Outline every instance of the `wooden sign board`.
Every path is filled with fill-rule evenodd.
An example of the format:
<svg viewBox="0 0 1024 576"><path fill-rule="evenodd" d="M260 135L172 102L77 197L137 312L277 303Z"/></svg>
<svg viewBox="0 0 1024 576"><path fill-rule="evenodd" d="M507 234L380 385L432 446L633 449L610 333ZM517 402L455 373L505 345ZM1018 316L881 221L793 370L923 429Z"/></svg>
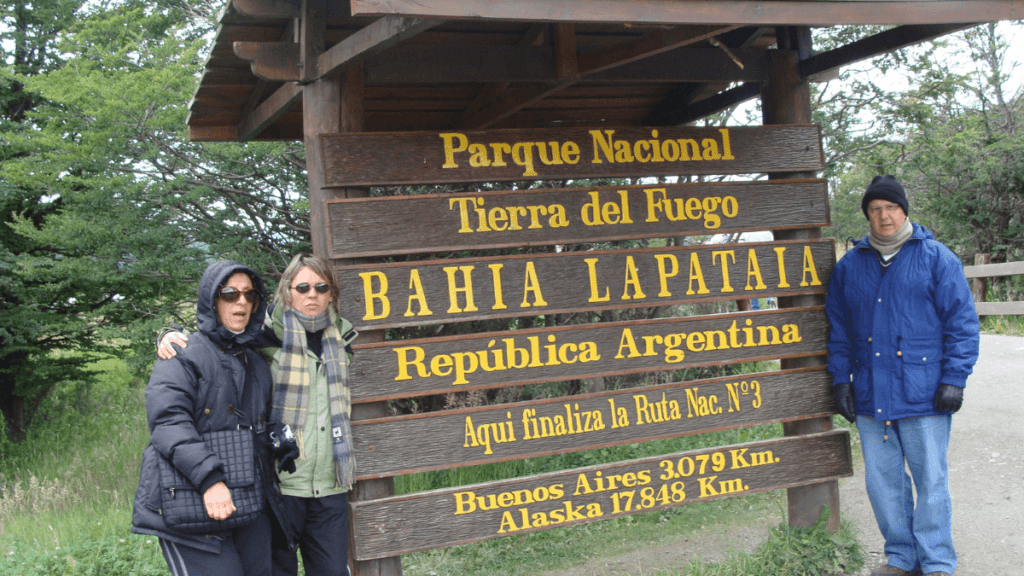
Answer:
<svg viewBox="0 0 1024 576"><path fill-rule="evenodd" d="M355 558L365 560L497 538L762 491L787 488L852 476L852 463L848 430L838 431L671 454L663 456L557 472L530 477L352 503L354 526Z"/></svg>
<svg viewBox="0 0 1024 576"><path fill-rule="evenodd" d="M341 299L342 314L361 329L371 329L592 310L628 308L826 292L835 256L832 240L792 242L727 244L629 250L583 251L531 255L375 264L335 268L339 286L344 287Z"/></svg>
<svg viewBox="0 0 1024 576"><path fill-rule="evenodd" d="M597 242L630 239L705 235L745 231L826 226L830 221L826 180L782 180L692 184L647 185L474 193L417 195L333 200L325 202L332 258L347 258L446 251Z"/></svg>
<svg viewBox="0 0 1024 576"><path fill-rule="evenodd" d="M818 171L824 168L820 129L817 125L777 125L771 126L710 128L686 127L592 129L576 128L476 131L325 134L319 136L327 187L511 181L552 179L761 173L770 172Z"/></svg>
<svg viewBox="0 0 1024 576"><path fill-rule="evenodd" d="M822 307L813 307L705 316L608 323L486 333L430 339L401 340L354 346L358 359L350 386L353 403L544 382L735 363L825 354L828 323Z"/></svg>
<svg viewBox="0 0 1024 576"><path fill-rule="evenodd" d="M353 422L355 457L358 464L357 479L361 480L627 444L794 419L829 415L834 412L831 375L823 368L760 373L509 404Z"/></svg>

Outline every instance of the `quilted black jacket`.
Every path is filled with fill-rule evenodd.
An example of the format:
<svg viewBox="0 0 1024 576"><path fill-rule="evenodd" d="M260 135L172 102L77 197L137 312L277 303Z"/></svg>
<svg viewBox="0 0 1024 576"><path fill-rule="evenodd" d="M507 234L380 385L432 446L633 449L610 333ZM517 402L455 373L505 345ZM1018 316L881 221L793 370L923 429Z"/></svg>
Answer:
<svg viewBox="0 0 1024 576"><path fill-rule="evenodd" d="M197 317L200 332L191 336L187 348L180 350L174 359L157 361L146 389L146 402L151 441L144 451L139 483L134 503L132 532L152 535L207 551L219 552L222 534L194 535L177 533L167 527L159 513L160 493L157 452L167 458L202 491L225 478L219 458L207 449L201 439L201 434L211 431L234 429L239 425L251 425L259 432L264 428L271 395L272 379L269 367L260 355L247 347L259 335L265 318L267 297L262 281L252 270L236 262L221 261L210 265L204 273L199 286ZM237 272L248 273L262 297L243 334L235 335L219 324L216 317L215 294L231 275ZM261 453L261 478L273 509L279 510L279 493L268 452Z"/></svg>

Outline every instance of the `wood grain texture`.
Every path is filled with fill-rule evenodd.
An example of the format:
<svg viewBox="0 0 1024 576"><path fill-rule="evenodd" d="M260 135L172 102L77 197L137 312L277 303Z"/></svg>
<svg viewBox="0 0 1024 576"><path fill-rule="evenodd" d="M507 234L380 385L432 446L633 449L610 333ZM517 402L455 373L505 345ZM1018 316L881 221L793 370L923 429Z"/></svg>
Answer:
<svg viewBox="0 0 1024 576"><path fill-rule="evenodd" d="M727 446L558 472L524 478L453 488L352 504L356 558L363 559L395 555L525 533L768 490L804 485L853 475L849 435L845 429L820 434Z"/></svg>
<svg viewBox="0 0 1024 576"><path fill-rule="evenodd" d="M828 324L822 307L804 308L598 324L485 333L429 339L401 340L354 347L356 359L350 386L353 403L544 382L653 371L678 370L686 368L825 354Z"/></svg>
<svg viewBox="0 0 1024 576"><path fill-rule="evenodd" d="M822 170L824 165L819 126L812 125L790 126L706 128L682 127L630 128L591 130L581 128L435 132L401 132L356 134L325 134L320 136L324 152L323 164L329 186L486 182L539 179L618 177L641 177L689 174L738 174ZM486 154L472 165L475 151Z"/></svg>
<svg viewBox="0 0 1024 576"><path fill-rule="evenodd" d="M341 290L341 313L360 329L387 328L497 318L594 310L631 308L826 292L835 256L831 239L808 242L748 243L623 250L583 251L530 255L437 260L335 267L336 275ZM704 281L705 289L701 290L698 278Z"/></svg>
<svg viewBox="0 0 1024 576"><path fill-rule="evenodd" d="M823 368L759 373L492 406L353 422L353 433L358 479L376 478L621 445L834 413L831 375Z"/></svg>
<svg viewBox="0 0 1024 576"><path fill-rule="evenodd" d="M966 278L976 278L1018 275L1024 274L1024 262L1009 262L1007 263L986 264L963 267Z"/></svg>
<svg viewBox="0 0 1024 576"><path fill-rule="evenodd" d="M351 0L352 15L400 14L410 16L479 19L569 22L671 24L720 23L778 25L821 25L911 24L991 21L1024 18L1024 5L1014 0L929 1L915 0L828 1L816 0L643 0L590 0L586 2L575 0Z"/></svg>
<svg viewBox="0 0 1024 576"><path fill-rule="evenodd" d="M325 204L333 257L344 258L476 249L597 242L630 239L685 236L827 225L829 221L827 183L823 180L789 180L784 182L754 181L728 183L601 187L545 190L379 197L354 200L333 200Z"/></svg>

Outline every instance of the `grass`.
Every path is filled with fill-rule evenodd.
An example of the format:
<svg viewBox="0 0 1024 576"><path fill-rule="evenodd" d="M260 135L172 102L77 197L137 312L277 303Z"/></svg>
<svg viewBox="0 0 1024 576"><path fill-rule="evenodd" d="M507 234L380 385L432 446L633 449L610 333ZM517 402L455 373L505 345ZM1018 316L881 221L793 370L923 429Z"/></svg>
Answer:
<svg viewBox="0 0 1024 576"><path fill-rule="evenodd" d="M92 568L120 562L117 574L164 573L124 570L126 557L138 565L166 570L154 540L130 535L128 530L142 451L148 440L142 386L133 382L123 362L111 358L96 365L106 373L99 384L87 391L71 385L58 388L45 400L22 442L4 449L0 487L3 491L0 500L0 574L89 574Z"/></svg>
<svg viewBox="0 0 1024 576"><path fill-rule="evenodd" d="M1024 317L1020 316L986 316L982 318L981 325L982 332L990 334L994 334L1014 336L1024 336Z"/></svg>

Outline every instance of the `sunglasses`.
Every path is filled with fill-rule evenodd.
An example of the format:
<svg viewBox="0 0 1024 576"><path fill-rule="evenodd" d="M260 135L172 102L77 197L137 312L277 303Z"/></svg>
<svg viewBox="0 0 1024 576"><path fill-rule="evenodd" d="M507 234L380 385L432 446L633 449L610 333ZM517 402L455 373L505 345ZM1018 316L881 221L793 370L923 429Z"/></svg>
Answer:
<svg viewBox="0 0 1024 576"><path fill-rule="evenodd" d="M243 292L231 287L226 287L217 294L217 297L227 302L232 303L236 302L244 295L247 302L254 304L259 301L259 295L258 291L254 289L248 290Z"/></svg>
<svg viewBox="0 0 1024 576"><path fill-rule="evenodd" d="M311 287L310 284L304 282L293 286L292 288L299 293L302 294L308 293ZM316 284L313 287L317 293L322 294L328 293L330 290L330 286L326 283L321 282Z"/></svg>

